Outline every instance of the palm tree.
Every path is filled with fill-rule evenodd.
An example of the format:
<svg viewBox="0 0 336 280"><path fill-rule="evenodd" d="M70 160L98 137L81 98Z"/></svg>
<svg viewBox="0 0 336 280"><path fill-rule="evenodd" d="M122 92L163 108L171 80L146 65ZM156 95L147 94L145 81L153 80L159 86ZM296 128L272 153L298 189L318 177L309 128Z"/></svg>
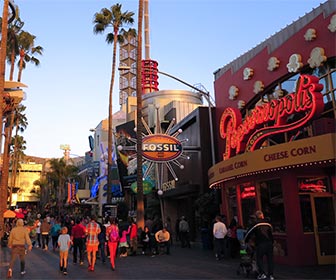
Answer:
<svg viewBox="0 0 336 280"><path fill-rule="evenodd" d="M12 163L12 174L10 188L9 201L9 205L11 205L12 199L12 195L13 187L15 187L16 181L17 171L20 166L19 161L20 163L25 156L24 150L25 152L26 148L26 141L25 141L23 136L17 135L15 135L12 139L11 145L12 149L12 155L11 153Z"/></svg>
<svg viewBox="0 0 336 280"><path fill-rule="evenodd" d="M36 37L36 36L33 35L25 31L21 31L19 35L18 34L19 52L20 58L18 63L19 69L17 81L19 82L21 81L22 71L26 67L26 63L29 62L33 63L37 67L40 63L39 59L34 56L35 54L42 55L43 53L43 47L34 45Z"/></svg>
<svg viewBox="0 0 336 280"><path fill-rule="evenodd" d="M142 154L142 133L143 129L142 118L142 88L141 73L142 51L142 35L143 15L143 11L144 7L143 4L143 0L139 0L138 23L138 31L137 54L137 63L136 61L137 69L137 84L136 88L137 110L137 128L136 132L137 142L137 221L138 227L144 228L144 202L143 189Z"/></svg>
<svg viewBox="0 0 336 280"><path fill-rule="evenodd" d="M24 155L23 150L25 150L25 146L21 145L26 143L25 142L22 137L21 137L17 134L20 132L22 133L26 128L28 124L26 116L23 112L24 112L26 108L24 105L20 104L14 109L15 115L14 114L15 133L14 137L12 139L12 144L11 142L12 147L11 151L12 153L11 158L12 156L12 173L11 188L15 187L17 170L20 160L23 159Z"/></svg>
<svg viewBox="0 0 336 280"><path fill-rule="evenodd" d="M113 139L112 135L113 131L113 121L112 123L113 105L112 101L113 99L113 88L115 76L116 63L117 45L118 42L121 43L124 41L123 33L125 32L123 28L124 25L131 25L134 21L133 17L134 13L129 11L123 12L121 11L122 5L118 3L110 7L110 9L104 8L98 13L94 15L94 34L104 33L105 30L110 27L112 28L112 33L108 33L106 36L106 42L109 44L113 43L112 65L111 82L110 80L109 97L108 124L108 162L107 199L107 203L111 203L112 197L111 189L112 183L112 159ZM121 33L118 32L122 29Z"/></svg>
<svg viewBox="0 0 336 280"><path fill-rule="evenodd" d="M18 35L22 28L24 24L24 22L22 22L20 18L16 18L8 27L8 33L7 38L8 36L7 43L7 61L10 65L10 75L9 80L11 81L13 80L15 63L16 59L19 55L19 50Z"/></svg>
<svg viewBox="0 0 336 280"><path fill-rule="evenodd" d="M77 178L78 170L77 166L67 164L65 158L57 159L54 158L49 161L50 166L50 170L51 171L47 172L47 176L53 183L53 185L56 190L57 195L58 213L61 214L60 208L64 205L65 194L66 182L73 179Z"/></svg>

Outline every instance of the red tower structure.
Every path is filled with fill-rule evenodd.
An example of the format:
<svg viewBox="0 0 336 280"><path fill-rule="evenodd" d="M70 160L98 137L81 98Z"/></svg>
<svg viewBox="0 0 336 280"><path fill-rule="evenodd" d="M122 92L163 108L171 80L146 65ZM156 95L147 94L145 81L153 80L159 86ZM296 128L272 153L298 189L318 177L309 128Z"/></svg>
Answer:
<svg viewBox="0 0 336 280"><path fill-rule="evenodd" d="M159 86L158 77L158 62L154 60L148 59L144 59L146 60L142 60L142 74L141 72L142 78L141 76L142 84L142 90L143 94L149 93L151 92L158 91L158 84Z"/></svg>

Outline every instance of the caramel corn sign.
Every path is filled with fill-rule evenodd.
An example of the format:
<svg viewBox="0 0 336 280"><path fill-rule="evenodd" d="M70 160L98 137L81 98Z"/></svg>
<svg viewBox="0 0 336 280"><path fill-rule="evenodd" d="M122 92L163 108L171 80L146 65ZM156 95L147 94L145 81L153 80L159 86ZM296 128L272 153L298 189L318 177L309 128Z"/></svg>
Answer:
<svg viewBox="0 0 336 280"><path fill-rule="evenodd" d="M143 156L147 161L156 162L167 162L175 160L180 157L183 151L182 145L180 141L176 138L172 136L164 134L154 134L152 135L148 135L143 138L142 148L143 152Z"/></svg>

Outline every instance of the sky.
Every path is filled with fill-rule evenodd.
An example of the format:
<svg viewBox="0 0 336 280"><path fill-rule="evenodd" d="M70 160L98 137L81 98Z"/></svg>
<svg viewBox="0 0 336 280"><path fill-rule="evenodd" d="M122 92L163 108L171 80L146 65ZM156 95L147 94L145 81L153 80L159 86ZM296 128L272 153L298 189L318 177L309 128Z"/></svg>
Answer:
<svg viewBox="0 0 336 280"><path fill-rule="evenodd" d="M24 90L27 98L21 103L27 108L25 112L28 120L28 126L22 135L26 141L25 155L48 158L59 158L64 156L60 146L65 144L70 146L72 156L83 156L90 150L88 138L92 133L90 129L97 127L100 122L108 117L108 101L112 61L112 46L105 42L105 34L93 34L94 14L117 3L122 4L122 11L135 12L133 28L137 28L138 0L121 0L117 1L95 0L14 0L20 11L20 17L25 23L23 29L36 36L35 45L44 47L43 55L38 57L41 65L28 64L22 75L21 82L28 86ZM326 0L155 0L149 0L150 50L150 58L157 61L159 70L170 74L192 85L201 84L213 95L214 72L229 63L321 4ZM190 89L184 85L170 78L160 75L159 80L159 90ZM119 73L117 73L113 91L113 113L120 109L119 102ZM6 79L9 79L9 65L6 65ZM17 79L17 69L14 74Z"/></svg>

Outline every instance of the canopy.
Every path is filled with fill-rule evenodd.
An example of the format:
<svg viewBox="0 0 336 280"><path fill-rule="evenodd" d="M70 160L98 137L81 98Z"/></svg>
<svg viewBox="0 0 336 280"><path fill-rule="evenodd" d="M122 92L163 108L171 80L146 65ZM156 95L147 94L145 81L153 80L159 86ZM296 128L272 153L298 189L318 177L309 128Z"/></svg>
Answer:
<svg viewBox="0 0 336 280"><path fill-rule="evenodd" d="M17 213L11 210L6 210L4 213L4 218L15 218L17 215Z"/></svg>

